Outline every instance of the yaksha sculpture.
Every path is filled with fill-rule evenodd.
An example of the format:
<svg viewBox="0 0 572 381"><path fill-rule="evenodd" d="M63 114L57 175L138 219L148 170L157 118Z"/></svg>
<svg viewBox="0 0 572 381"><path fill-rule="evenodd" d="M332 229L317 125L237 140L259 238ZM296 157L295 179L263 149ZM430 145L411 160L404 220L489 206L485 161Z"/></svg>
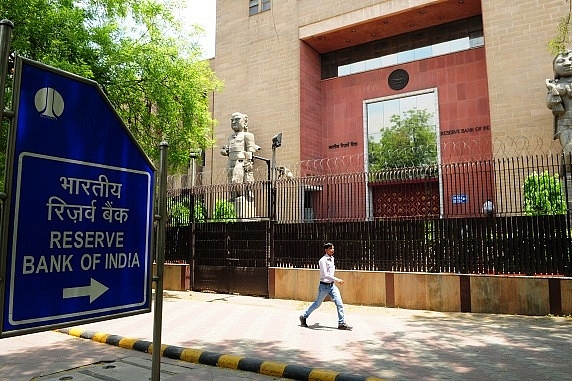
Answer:
<svg viewBox="0 0 572 381"><path fill-rule="evenodd" d="M546 79L546 86L548 91L547 98L547 107L552 110L554 117L554 140L559 139L565 154L572 154L572 50L569 50L556 56L553 61L554 79Z"/></svg>
<svg viewBox="0 0 572 381"><path fill-rule="evenodd" d="M261 148L255 144L254 135L248 131L248 116L239 112L236 112L231 115L231 126L233 133L228 138L228 145L224 145L221 149L220 153L224 156L228 156L227 174L228 182L234 184L254 181L253 172L253 154Z"/></svg>

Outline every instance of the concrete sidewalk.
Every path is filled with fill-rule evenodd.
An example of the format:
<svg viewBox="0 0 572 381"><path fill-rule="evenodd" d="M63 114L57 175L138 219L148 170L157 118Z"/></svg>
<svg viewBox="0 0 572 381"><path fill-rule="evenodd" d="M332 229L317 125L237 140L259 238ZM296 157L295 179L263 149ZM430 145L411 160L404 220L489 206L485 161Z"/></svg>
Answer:
<svg viewBox="0 0 572 381"><path fill-rule="evenodd" d="M559 317L537 317L433 312L345 305L348 324L355 326L353 331L338 331L334 303L326 302L308 318L309 329L300 327L298 317L309 303L232 295L165 291L162 339L164 345L267 361L297 367L324 370L318 379L334 380L336 374L399 380L563 380L572 378L572 319ZM53 332L47 332L0 340L0 380L29 380L40 371L42 375L112 359L128 359L127 364L133 366L142 361L150 362L151 354ZM161 379L183 380L278 379L253 373L168 359L163 359L162 368L174 366ZM136 341L152 341L153 314L144 314L75 327L72 331L116 335ZM109 378L123 381L143 379L136 378ZM211 373L199 376L198 370Z"/></svg>

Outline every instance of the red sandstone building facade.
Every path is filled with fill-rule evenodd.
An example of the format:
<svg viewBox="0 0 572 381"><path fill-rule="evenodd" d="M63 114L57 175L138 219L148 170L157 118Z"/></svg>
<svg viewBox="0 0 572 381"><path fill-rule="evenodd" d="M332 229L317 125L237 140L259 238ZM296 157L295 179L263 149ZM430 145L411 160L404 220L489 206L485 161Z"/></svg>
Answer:
<svg viewBox="0 0 572 381"><path fill-rule="evenodd" d="M566 14L568 5L561 0L503 2L499 0L452 0L430 1L374 0L355 2L332 0L259 0L241 1L219 0L217 4L216 50L212 65L217 77L224 81L225 89L212 97L213 116L218 122L214 129L216 145L206 156L204 171L218 172L224 168L226 159L217 153L230 130L229 118L233 111L249 114L249 128L262 148L259 155L270 157L270 139L279 132L283 132L283 143L277 152L277 162L286 164L300 177L329 173L368 172L368 139L375 139L386 126L389 115L402 113L411 108L427 109L431 113L437 144L437 164L443 164L495 159L500 155L541 154L552 141L552 116L545 104L545 79L552 77L552 59L546 48L548 41L555 35L558 18ZM449 176L463 176L463 169L453 173L442 172L433 180L412 181L408 189L412 196L420 192L432 199L429 214L438 215L458 207L451 201L460 193L479 206L488 198L494 198L495 188L493 177L482 174L478 180L469 179L467 189L449 190L442 186ZM385 200L395 192L389 183L379 187L372 181L367 192L353 198L364 203L368 193L374 200ZM519 137L540 141L531 152L510 152L506 145ZM335 164L340 157L355 159L338 161L344 165L311 166L304 163L326 162ZM374 214L383 215L389 213L381 207Z"/></svg>

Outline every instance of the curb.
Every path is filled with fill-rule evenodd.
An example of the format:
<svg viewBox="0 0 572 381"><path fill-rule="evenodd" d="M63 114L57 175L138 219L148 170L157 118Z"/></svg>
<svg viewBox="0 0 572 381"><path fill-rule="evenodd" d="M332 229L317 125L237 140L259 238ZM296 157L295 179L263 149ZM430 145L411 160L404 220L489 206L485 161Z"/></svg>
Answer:
<svg viewBox="0 0 572 381"><path fill-rule="evenodd" d="M264 375L304 381L382 381L384 379L347 374L321 369L306 367L278 362L266 361L255 358L249 358L194 349L168 345L161 345L161 353L162 357L194 363L232 369L252 372ZM131 349L146 353L153 353L152 342L103 333L73 328L56 329L57 332L97 342L116 346L127 349Z"/></svg>

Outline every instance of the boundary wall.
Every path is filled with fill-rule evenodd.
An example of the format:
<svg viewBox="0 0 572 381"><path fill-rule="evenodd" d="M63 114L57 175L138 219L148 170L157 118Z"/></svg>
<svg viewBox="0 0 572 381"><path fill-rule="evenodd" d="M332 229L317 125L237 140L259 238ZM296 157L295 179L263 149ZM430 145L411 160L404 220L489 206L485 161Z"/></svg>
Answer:
<svg viewBox="0 0 572 381"><path fill-rule="evenodd" d="M548 315L572 315L572 278L557 277L448 274L377 272L336 270L336 276L344 279L345 283L339 286L345 304L376 306L448 312L463 312L541 316ZM299 269L269 268L269 297L279 299L291 299L311 302L315 299L320 273L314 269Z"/></svg>
<svg viewBox="0 0 572 381"><path fill-rule="evenodd" d="M337 270L336 275L345 280L345 284L339 286L345 304L438 311L443 312L465 312L499 314L513 314L535 316L556 315L572 315L572 278L544 276L522 276L447 274L357 271ZM315 299L320 273L315 269L293 269L271 267L269 271L269 299L287 299L311 302ZM183 291L190 289L190 266L183 264L166 264L164 274L164 290Z"/></svg>

